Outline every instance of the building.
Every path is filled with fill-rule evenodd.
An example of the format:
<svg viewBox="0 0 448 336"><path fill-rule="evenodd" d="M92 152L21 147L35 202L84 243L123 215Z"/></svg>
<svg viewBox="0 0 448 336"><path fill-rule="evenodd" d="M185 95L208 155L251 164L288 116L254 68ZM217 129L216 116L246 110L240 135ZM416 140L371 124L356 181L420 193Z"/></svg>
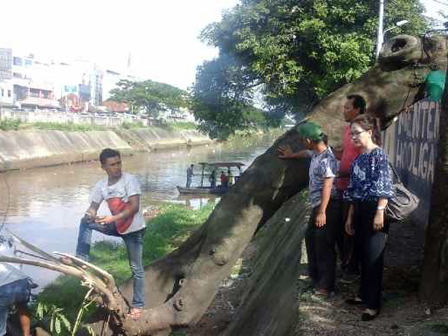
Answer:
<svg viewBox="0 0 448 336"><path fill-rule="evenodd" d="M0 48L0 106L13 106L14 101L13 92L13 87L11 79L12 79L12 49L8 48Z"/></svg>
<svg viewBox="0 0 448 336"><path fill-rule="evenodd" d="M22 108L43 109L55 109L59 108L59 103L54 96L54 84L51 78L51 73L52 63L37 59L32 54L24 56L13 53L12 64L12 69L13 101L14 105Z"/></svg>
<svg viewBox="0 0 448 336"><path fill-rule="evenodd" d="M103 80L103 85L102 87L103 91L102 96L104 101L108 101L111 96L111 95L110 91L117 87L117 83L121 80L126 78L127 77L123 75L118 72L111 70L105 70Z"/></svg>
<svg viewBox="0 0 448 336"><path fill-rule="evenodd" d="M72 62L61 62L52 64L52 78L55 88L55 96L61 103L63 109L77 111L87 111L90 106L101 106L103 101L103 72L98 65L87 60L79 59ZM67 105L68 100L69 104Z"/></svg>
<svg viewBox="0 0 448 336"><path fill-rule="evenodd" d="M0 48L0 82L3 82L11 79L12 77L12 49L8 48Z"/></svg>
<svg viewBox="0 0 448 336"><path fill-rule="evenodd" d="M13 85L11 80L7 80L9 81L0 81L0 107L3 106L8 106L12 107L14 104Z"/></svg>

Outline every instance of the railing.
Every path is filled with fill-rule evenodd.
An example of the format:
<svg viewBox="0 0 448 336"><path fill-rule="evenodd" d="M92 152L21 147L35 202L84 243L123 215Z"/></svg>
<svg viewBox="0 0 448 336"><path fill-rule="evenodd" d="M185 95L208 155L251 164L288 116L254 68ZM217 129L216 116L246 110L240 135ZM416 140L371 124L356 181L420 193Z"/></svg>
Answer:
<svg viewBox="0 0 448 336"><path fill-rule="evenodd" d="M0 120L8 119L17 120L26 123L44 122L80 124L89 125L94 125L110 127L119 126L126 122L141 122L144 126L148 126L148 120L129 114L118 114L110 115L94 113L77 113L48 110L15 110L7 108L0 108Z"/></svg>

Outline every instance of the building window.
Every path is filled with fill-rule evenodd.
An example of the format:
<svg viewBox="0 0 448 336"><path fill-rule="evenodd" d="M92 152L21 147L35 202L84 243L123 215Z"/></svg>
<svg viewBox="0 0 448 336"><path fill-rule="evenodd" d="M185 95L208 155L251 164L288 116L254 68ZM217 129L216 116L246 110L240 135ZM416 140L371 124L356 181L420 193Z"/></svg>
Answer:
<svg viewBox="0 0 448 336"><path fill-rule="evenodd" d="M4 89L1 89L1 95L3 98L4 94Z"/></svg>
<svg viewBox="0 0 448 336"><path fill-rule="evenodd" d="M39 98L40 96L40 91L37 89L30 89L30 97Z"/></svg>
<svg viewBox="0 0 448 336"><path fill-rule="evenodd" d="M13 57L13 64L17 66L21 66L23 65L23 61L22 58L18 57Z"/></svg>
<svg viewBox="0 0 448 336"><path fill-rule="evenodd" d="M11 95L11 90L8 90L8 96L10 99Z"/></svg>

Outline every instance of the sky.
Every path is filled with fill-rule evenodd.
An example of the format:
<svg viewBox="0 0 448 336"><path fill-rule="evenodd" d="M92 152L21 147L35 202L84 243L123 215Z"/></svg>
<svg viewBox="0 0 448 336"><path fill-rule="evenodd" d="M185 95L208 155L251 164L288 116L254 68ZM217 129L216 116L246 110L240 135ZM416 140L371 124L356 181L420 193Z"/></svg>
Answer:
<svg viewBox="0 0 448 336"><path fill-rule="evenodd" d="M196 67L206 60L211 59L217 55L217 50L200 42L198 37L202 29L209 24L220 20L223 11L236 5L239 0L128 0L124 2L107 0L79 0L75 1L59 0L23 0L19 1L2 1L2 18L0 22L0 47L11 47L20 52L32 53L56 61L69 61L79 57L96 62L103 68L121 72L125 71L130 52L133 72L141 78L164 82L186 90L195 80ZM448 11L448 0L420 0L426 6L428 15L435 16L438 10Z"/></svg>

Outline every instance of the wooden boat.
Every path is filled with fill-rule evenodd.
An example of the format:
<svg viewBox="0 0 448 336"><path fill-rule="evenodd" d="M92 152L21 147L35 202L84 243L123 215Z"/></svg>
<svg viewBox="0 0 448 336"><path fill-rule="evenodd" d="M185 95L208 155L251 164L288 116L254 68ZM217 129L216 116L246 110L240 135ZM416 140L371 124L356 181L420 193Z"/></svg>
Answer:
<svg viewBox="0 0 448 336"><path fill-rule="evenodd" d="M180 194L184 195L185 194L223 194L227 192L229 188L221 187L212 188L210 187L197 187L189 188L177 186L177 188Z"/></svg>
<svg viewBox="0 0 448 336"><path fill-rule="evenodd" d="M226 167L227 171L231 171L231 168L238 168L238 175L233 175L236 182L241 174L241 168L245 164L238 162L218 162L214 163L202 162L198 164L202 167L201 176L201 181L200 186L187 188L185 187L177 186L178 191L181 195L194 194L213 194L220 195L224 194L229 190L229 186L217 186L213 188L210 186L204 186L204 178L212 173L206 172L206 170L217 170L220 168L225 169ZM216 174L216 179L220 178Z"/></svg>

